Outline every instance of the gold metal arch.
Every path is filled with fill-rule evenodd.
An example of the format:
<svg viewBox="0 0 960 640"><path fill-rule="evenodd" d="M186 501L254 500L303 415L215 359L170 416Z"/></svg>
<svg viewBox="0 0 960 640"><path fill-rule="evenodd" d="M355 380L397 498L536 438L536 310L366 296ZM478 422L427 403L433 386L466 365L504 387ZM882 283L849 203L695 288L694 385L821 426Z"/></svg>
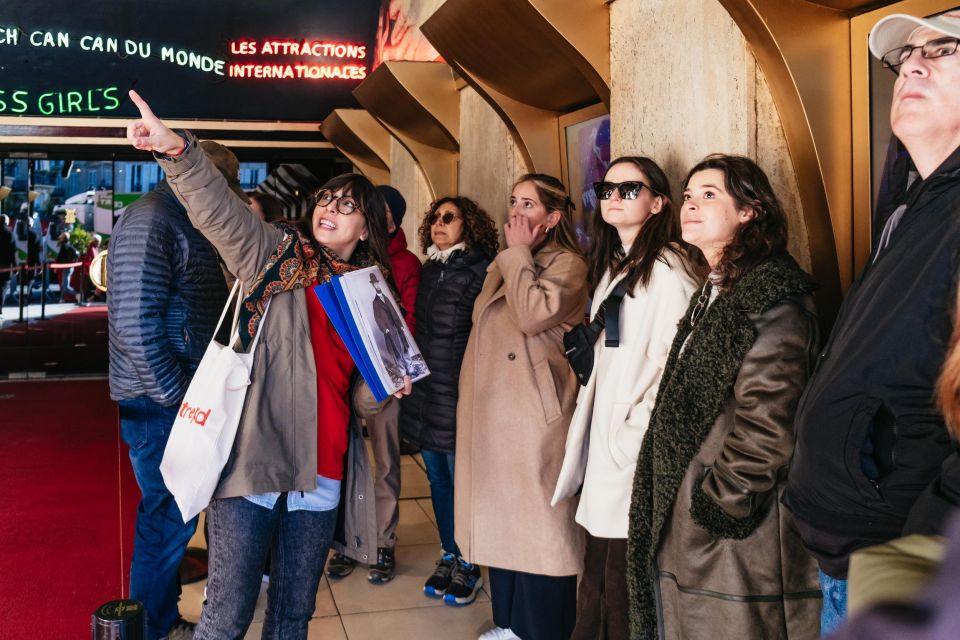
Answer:
<svg viewBox="0 0 960 640"><path fill-rule="evenodd" d="M845 12L793 0L718 0L739 26L766 78L780 117L797 180L809 240L812 269L819 283L818 306L823 323L830 325L839 307L843 290L853 279L852 237L850 85L849 18Z"/></svg>

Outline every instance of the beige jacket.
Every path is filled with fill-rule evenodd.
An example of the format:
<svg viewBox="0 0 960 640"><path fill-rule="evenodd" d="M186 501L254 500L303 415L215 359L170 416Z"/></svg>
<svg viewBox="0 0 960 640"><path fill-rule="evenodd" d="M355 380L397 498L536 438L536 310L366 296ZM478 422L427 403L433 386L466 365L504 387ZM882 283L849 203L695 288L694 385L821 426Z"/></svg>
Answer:
<svg viewBox="0 0 960 640"><path fill-rule="evenodd" d="M214 499L265 493L316 489L317 466L317 426L316 367L311 340L305 289L298 289L273 296L256 351L251 378L234 445L215 492ZM196 144L190 143L182 156L158 159L174 192L186 207L192 223L214 245L230 272L243 282L245 292L282 239L282 230L261 220L229 188L224 178ZM349 446L342 489L345 526L345 552L363 562L376 555L376 524L371 475L360 429L351 420Z"/></svg>
<svg viewBox="0 0 960 640"><path fill-rule="evenodd" d="M552 576L574 575L582 570L584 531L574 522L575 500L554 508L549 505L560 469L567 429L579 386L564 356L562 334L583 319L587 302L586 265L582 258L549 245L532 255L527 247L512 247L500 253L490 267L473 311L473 324L461 371L458 406L455 481L455 540L468 561L505 569Z"/></svg>

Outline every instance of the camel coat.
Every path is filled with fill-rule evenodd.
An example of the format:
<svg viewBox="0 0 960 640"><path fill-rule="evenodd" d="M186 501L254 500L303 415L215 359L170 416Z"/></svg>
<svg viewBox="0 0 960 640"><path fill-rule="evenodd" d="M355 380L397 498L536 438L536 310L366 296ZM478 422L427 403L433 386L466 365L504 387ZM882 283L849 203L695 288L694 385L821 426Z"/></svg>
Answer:
<svg viewBox="0 0 960 640"><path fill-rule="evenodd" d="M581 572L584 549L584 531L574 522L577 500L569 500L555 508L549 506L563 459L567 429L575 404L579 385L565 358L561 336L584 317L587 300L587 265L580 257L549 244L533 255L527 247L514 247L501 252L490 266L473 311L473 324L461 370L458 405L455 480L455 539L468 562L539 575L568 576Z"/></svg>

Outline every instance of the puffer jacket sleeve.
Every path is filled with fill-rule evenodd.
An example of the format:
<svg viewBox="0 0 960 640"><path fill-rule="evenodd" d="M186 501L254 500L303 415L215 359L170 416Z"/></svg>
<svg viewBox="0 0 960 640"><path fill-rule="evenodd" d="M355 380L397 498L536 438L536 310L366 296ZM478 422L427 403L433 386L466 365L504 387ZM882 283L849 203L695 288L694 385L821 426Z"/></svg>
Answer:
<svg viewBox="0 0 960 640"><path fill-rule="evenodd" d="M170 348L164 324L174 275L181 252L179 241L167 218L167 212L159 209L146 209L128 217L118 234L112 239L109 256L110 266L111 325L114 332L110 347L122 350L126 361L134 368L145 393L157 404L168 406L180 401L190 380Z"/></svg>
<svg viewBox="0 0 960 640"><path fill-rule="evenodd" d="M187 209L191 222L214 246L230 272L246 283L251 282L281 241L283 233L280 229L261 220L229 187L221 173L206 156L191 133L186 132L187 146L182 155L176 157L158 156L158 161L173 191Z"/></svg>
<svg viewBox="0 0 960 640"><path fill-rule="evenodd" d="M796 407L808 378L817 346L816 319L799 304L789 301L780 304L760 316L755 322L758 337L744 359L733 390L736 405L733 425L712 468L707 470L698 490L694 492L692 515L697 522L719 537L746 537L763 515L762 508L791 460L794 447L793 423Z"/></svg>

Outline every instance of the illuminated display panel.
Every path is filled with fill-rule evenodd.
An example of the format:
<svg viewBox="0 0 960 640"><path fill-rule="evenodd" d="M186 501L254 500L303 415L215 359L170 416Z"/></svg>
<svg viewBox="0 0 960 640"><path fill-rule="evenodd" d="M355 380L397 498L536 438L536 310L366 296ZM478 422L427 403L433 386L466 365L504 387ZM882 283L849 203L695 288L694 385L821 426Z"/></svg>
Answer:
<svg viewBox="0 0 960 640"><path fill-rule="evenodd" d="M67 2L0 2L0 116L99 117L135 117L136 111L125 95L133 85L161 117L172 119L251 120L291 122L321 120L336 108L357 106L351 92L372 70L379 5L379 0L171 0L146 3L136 0L71 0Z"/></svg>

